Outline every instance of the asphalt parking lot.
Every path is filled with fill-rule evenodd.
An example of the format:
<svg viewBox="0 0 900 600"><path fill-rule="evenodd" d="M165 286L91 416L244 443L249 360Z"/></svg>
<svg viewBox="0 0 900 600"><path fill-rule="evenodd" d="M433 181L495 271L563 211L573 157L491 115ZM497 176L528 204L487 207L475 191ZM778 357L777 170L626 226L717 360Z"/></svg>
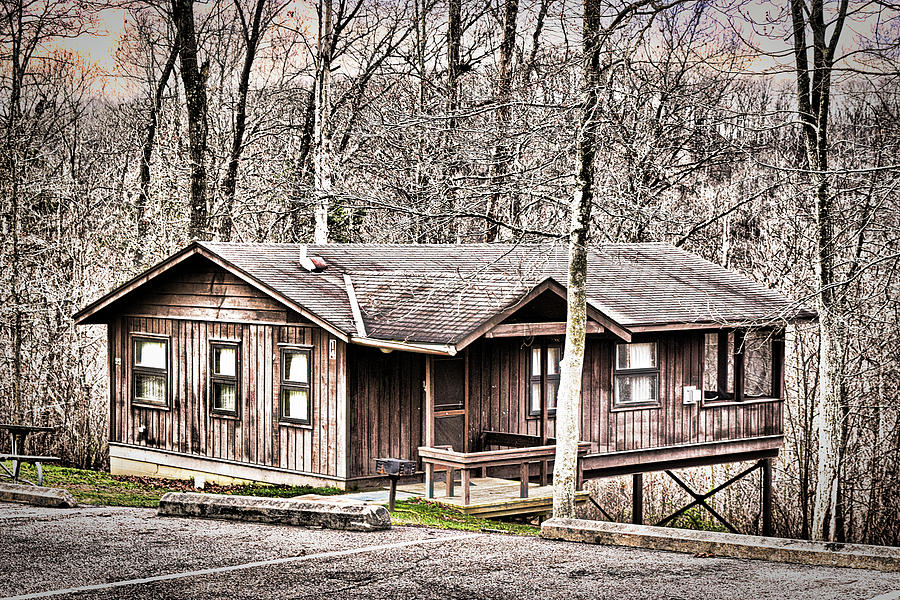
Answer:
<svg viewBox="0 0 900 600"><path fill-rule="evenodd" d="M156 517L156 510L94 507L58 511L0 503L0 597L55 598L146 598L150 599L237 598L244 600L319 598L448 599L687 599L859 599L900 600L900 575L860 570L813 567L757 561L713 558L635 549L584 545L513 536L400 527L385 532L357 533L317 530L259 524Z"/></svg>

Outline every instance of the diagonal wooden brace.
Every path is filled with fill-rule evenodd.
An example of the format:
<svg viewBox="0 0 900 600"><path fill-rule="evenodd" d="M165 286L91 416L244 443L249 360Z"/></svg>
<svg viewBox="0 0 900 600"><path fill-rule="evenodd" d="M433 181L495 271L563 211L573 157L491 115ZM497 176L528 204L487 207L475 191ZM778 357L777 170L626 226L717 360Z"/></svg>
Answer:
<svg viewBox="0 0 900 600"><path fill-rule="evenodd" d="M666 469L667 474L694 499L693 501L656 523L657 526L662 526L677 518L695 506L702 506L728 529L731 533L739 533L729 522L706 502L706 500L761 467L761 463L757 463L734 476L724 483L704 494L699 494L694 491L671 471Z"/></svg>

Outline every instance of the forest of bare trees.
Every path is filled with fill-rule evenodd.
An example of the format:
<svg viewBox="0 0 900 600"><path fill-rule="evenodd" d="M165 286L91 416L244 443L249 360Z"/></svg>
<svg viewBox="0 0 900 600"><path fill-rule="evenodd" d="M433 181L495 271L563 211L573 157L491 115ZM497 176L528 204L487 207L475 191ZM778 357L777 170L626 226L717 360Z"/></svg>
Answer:
<svg viewBox="0 0 900 600"><path fill-rule="evenodd" d="M0 110L0 417L60 427L53 450L74 466L103 467L108 410L104 329L73 327L75 310L193 239L263 242L369 242L436 243L555 240L568 244L571 229L590 243L668 241L767 284L819 312L820 321L788 330L785 446L777 470L779 535L900 545L900 34L898 6L884 1L844 0L737 1L565 0L296 0L161 0L157 1L4 0L2 7ZM70 41L114 36L115 55L104 61L82 55ZM576 204L587 223L576 232L569 215Z"/></svg>

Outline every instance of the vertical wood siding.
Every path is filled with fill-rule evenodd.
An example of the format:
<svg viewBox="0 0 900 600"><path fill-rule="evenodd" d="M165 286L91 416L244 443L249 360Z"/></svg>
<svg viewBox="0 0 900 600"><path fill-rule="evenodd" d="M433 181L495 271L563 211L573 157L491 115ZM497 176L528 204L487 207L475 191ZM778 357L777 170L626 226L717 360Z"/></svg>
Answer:
<svg viewBox="0 0 900 600"><path fill-rule="evenodd" d="M581 439L592 442L594 452L610 452L645 449L783 434L783 402L748 402L717 406L683 405L683 386L702 386L703 333L690 332L661 335L649 339L658 342L660 406L652 408L615 409L611 406L614 340L591 337L586 344L581 405ZM470 424L468 432L470 447L476 448L481 430L492 430L540 436L540 419L527 416L527 375L530 341L522 338L498 338L478 341L468 347L471 374L469 382L470 402ZM555 436L555 419L551 417L547 425L547 437Z"/></svg>
<svg viewBox="0 0 900 600"><path fill-rule="evenodd" d="M338 419L338 409L346 407L345 386L337 380L344 375L346 360L346 345L320 328L309 326L251 324L176 320L159 318L121 317L109 325L111 384L110 441L309 473L346 477L345 450L346 438ZM132 351L131 336L136 333L164 334L169 340L169 409L145 408L131 405L131 377ZM296 344L312 347L312 426L306 427L279 422L280 372L279 344ZM240 343L239 402L237 417L212 415L209 379L209 340L234 340ZM335 358L329 357L329 344L335 342Z"/></svg>
<svg viewBox="0 0 900 600"><path fill-rule="evenodd" d="M376 349L352 346L348 348L347 363L350 428L349 460L351 476L374 475L374 458L391 457L418 460L417 448L422 444L424 378L425 360L423 355L397 351L385 354Z"/></svg>

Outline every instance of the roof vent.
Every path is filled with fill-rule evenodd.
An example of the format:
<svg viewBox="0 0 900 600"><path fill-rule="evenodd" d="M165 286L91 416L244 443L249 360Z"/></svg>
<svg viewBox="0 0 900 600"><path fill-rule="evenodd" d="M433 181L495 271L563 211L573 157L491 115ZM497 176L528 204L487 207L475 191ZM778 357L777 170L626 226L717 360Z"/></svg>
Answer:
<svg viewBox="0 0 900 600"><path fill-rule="evenodd" d="M316 256L308 256L306 246L302 246L300 256L300 265L306 270L310 272L321 272L327 268L327 263L322 257Z"/></svg>

